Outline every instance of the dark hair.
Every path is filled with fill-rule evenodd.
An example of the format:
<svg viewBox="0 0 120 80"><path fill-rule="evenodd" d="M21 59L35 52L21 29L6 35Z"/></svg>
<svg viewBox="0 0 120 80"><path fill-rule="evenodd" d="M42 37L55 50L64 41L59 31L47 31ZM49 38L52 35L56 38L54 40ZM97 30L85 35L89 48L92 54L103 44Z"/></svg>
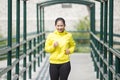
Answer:
<svg viewBox="0 0 120 80"><path fill-rule="evenodd" d="M58 21L62 21L64 25L66 25L65 22L66 21L62 18L60 17L55 20L55 25L56 25Z"/></svg>

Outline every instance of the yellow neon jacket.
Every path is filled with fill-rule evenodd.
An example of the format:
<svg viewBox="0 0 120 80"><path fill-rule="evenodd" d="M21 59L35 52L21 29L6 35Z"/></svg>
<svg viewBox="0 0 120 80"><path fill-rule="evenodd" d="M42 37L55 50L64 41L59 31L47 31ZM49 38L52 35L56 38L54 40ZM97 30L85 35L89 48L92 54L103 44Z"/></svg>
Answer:
<svg viewBox="0 0 120 80"><path fill-rule="evenodd" d="M50 63L56 64L60 64L65 63L69 61L70 61L70 54L72 53L73 53L75 46L75 42L72 37L72 34L67 32L67 31L62 32L64 33L59 33L57 30L55 31L54 32L49 34L47 37L45 44L45 51L49 53L50 53L50 57L49 60L50 58ZM58 46L56 47L53 46L53 44L56 40L58 42ZM69 55L65 54L65 50L68 49L70 50L70 53Z"/></svg>

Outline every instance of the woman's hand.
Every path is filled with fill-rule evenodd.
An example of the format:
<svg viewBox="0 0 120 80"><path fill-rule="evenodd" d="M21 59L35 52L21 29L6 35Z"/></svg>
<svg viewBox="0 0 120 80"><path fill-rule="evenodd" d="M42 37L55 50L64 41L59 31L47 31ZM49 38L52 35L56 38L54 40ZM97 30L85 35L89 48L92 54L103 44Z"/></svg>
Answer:
<svg viewBox="0 0 120 80"><path fill-rule="evenodd" d="M70 50L68 49L66 49L65 52L66 55L70 54Z"/></svg>
<svg viewBox="0 0 120 80"><path fill-rule="evenodd" d="M54 42L53 46L56 47L58 46L58 42L56 42L58 41Z"/></svg>

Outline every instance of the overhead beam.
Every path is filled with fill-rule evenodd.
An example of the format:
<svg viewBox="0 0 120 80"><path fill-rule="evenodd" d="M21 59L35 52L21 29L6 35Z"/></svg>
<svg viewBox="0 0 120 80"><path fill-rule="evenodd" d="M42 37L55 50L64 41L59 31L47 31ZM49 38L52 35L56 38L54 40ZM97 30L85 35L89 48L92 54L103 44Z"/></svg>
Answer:
<svg viewBox="0 0 120 80"><path fill-rule="evenodd" d="M94 1L104 2L109 0L96 0Z"/></svg>
<svg viewBox="0 0 120 80"><path fill-rule="evenodd" d="M49 1L45 1L40 3L38 3L38 5L43 7L53 5L55 4L68 3L80 4L87 5L96 4L94 2L85 0L53 0Z"/></svg>

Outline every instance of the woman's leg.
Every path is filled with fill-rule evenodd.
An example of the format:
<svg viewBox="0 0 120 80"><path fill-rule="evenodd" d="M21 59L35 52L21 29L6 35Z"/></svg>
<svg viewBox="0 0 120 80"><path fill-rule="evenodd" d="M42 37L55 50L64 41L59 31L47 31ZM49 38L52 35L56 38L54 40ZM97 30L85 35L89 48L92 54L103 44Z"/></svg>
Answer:
<svg viewBox="0 0 120 80"><path fill-rule="evenodd" d="M63 64L60 68L59 70L60 74L59 73L60 77L60 80L67 80L70 72L71 68L70 62Z"/></svg>
<svg viewBox="0 0 120 80"><path fill-rule="evenodd" d="M50 74L50 80L59 80L59 74L58 65L54 64L50 64L49 70Z"/></svg>

